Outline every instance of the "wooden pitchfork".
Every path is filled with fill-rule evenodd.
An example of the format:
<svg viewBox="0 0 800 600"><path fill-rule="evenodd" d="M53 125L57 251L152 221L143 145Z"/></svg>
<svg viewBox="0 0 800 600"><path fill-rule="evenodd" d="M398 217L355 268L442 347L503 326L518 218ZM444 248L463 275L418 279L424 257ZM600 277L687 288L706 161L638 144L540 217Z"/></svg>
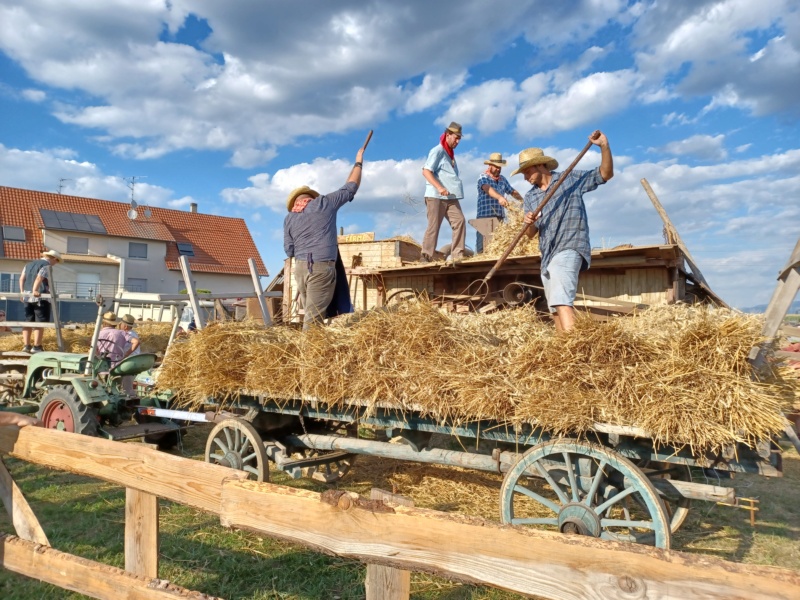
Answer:
<svg viewBox="0 0 800 600"><path fill-rule="evenodd" d="M526 233L531 224L524 224L521 230L510 243L502 255L483 279L473 281L466 289L463 295L470 296L469 302L474 305L480 303L488 296L489 290L488 283L505 261ZM597 130L590 135L590 140L573 161L550 188L542 201L534 211L533 216L534 221L541 213L543 208L549 201L566 178L582 158L592 145L592 139L596 139L601 132Z"/></svg>

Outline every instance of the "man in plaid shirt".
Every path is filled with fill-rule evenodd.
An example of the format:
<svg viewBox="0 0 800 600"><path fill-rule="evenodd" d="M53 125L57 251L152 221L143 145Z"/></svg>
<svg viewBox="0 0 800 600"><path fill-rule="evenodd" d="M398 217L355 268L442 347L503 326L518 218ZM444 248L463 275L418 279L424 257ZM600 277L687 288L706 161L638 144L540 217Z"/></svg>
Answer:
<svg viewBox="0 0 800 600"><path fill-rule="evenodd" d="M501 169L506 163L501 153L491 153L489 160L483 161L487 167L486 171L479 176L477 184L478 191L477 210L477 218L496 217L504 221L505 217L504 207L508 206L508 202L505 196L510 194L522 203L523 197L513 188L505 177L501 175ZM481 233L477 231L476 240L476 253L483 253L484 238Z"/></svg>
<svg viewBox="0 0 800 600"><path fill-rule="evenodd" d="M613 159L606 136L598 131L589 136L590 141L601 149L601 165L597 168L586 171L573 170L565 179L534 221L533 212L541 203L550 187L562 177L562 173L554 170L559 166L556 160L543 154L540 148L530 148L522 151L519 157L520 165L512 174L522 173L527 181L533 186L525 197L525 223L534 225L526 230L531 238L538 229L541 258L541 275L545 293L557 330L568 331L574 326L574 311L573 306L577 291L579 273L589 268L591 257L588 220L582 194L592 191L613 177Z"/></svg>

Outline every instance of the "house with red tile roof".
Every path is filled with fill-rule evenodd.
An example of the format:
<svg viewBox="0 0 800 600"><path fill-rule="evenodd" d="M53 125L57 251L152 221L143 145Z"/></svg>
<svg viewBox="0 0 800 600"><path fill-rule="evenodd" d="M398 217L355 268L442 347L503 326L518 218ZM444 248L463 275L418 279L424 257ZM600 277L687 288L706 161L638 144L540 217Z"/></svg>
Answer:
<svg viewBox="0 0 800 600"><path fill-rule="evenodd" d="M179 265L180 255L187 256L196 288L208 289L215 293L245 292L254 290L247 260L253 257L259 275L268 276L267 270L243 219L198 213L194 203L189 211L139 206L132 211L131 204L0 186L0 291L17 292L19 276L25 264L51 249L62 253L63 261L54 267L54 277L59 294L87 298L100 294L109 298L121 291L142 293L175 294L186 288Z"/></svg>

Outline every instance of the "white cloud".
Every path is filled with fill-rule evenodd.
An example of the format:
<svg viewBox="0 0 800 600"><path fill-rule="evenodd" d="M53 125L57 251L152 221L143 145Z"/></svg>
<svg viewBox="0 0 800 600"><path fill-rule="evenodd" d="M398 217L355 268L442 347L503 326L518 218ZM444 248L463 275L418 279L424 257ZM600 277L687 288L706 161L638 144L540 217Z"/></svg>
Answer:
<svg viewBox="0 0 800 600"><path fill-rule="evenodd" d="M405 113L413 113L422 111L438 104L457 90L463 86L467 78L467 71L462 71L454 75L442 75L426 74L423 79L422 83L415 89L410 89L411 94L405 103L404 108Z"/></svg>
<svg viewBox="0 0 800 600"><path fill-rule="evenodd" d="M658 148L651 148L647 151L679 156L691 156L703 160L724 160L727 156L727 152L724 145L725 138L722 134L715 136L700 134L681 140L670 142Z"/></svg>
<svg viewBox="0 0 800 600"><path fill-rule="evenodd" d="M26 89L21 91L22 97L27 100L34 103L40 103L44 101L47 96L45 92L41 90L31 89Z"/></svg>

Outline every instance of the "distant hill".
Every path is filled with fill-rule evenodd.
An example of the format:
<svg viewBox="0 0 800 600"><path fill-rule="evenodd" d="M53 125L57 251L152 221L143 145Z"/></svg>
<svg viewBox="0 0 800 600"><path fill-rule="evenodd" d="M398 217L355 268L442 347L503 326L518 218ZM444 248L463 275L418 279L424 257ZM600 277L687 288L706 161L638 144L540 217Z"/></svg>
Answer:
<svg viewBox="0 0 800 600"><path fill-rule="evenodd" d="M741 308L742 312L751 313L764 313L767 307L767 304L760 304L751 307ZM795 300L791 306L789 312L791 314L796 314L800 313L800 300Z"/></svg>

